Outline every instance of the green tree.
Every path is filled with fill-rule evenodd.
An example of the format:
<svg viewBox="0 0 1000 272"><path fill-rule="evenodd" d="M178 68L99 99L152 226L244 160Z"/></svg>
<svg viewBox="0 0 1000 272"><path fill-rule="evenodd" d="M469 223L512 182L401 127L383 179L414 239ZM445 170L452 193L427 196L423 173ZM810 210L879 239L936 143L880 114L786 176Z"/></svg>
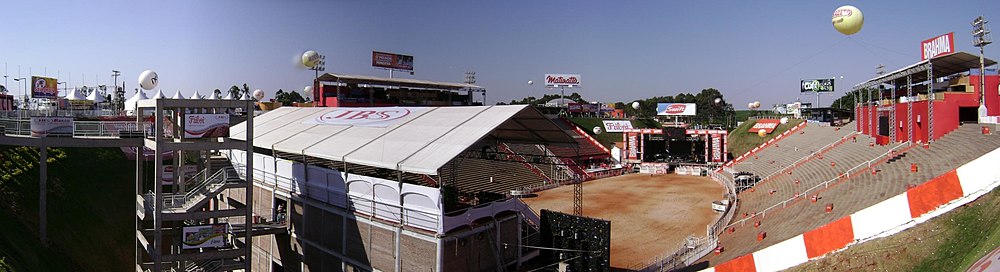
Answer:
<svg viewBox="0 0 1000 272"><path fill-rule="evenodd" d="M285 92L280 88L275 95L275 101L280 102L284 105L293 105L293 103L302 103L306 101L297 91Z"/></svg>
<svg viewBox="0 0 1000 272"><path fill-rule="evenodd" d="M229 90L229 95L233 97L234 98L238 98L240 97L241 89L237 85L233 85Z"/></svg>
<svg viewBox="0 0 1000 272"><path fill-rule="evenodd" d="M214 89L214 91L213 92L216 97L221 97L222 95L222 93L220 89Z"/></svg>

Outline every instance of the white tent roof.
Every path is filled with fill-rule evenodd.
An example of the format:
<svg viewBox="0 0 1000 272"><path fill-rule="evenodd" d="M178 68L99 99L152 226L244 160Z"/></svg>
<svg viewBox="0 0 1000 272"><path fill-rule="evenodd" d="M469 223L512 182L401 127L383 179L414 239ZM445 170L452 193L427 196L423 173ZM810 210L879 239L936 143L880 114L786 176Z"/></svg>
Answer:
<svg viewBox="0 0 1000 272"><path fill-rule="evenodd" d="M136 107L136 103L141 100L144 100L149 99L148 98L142 90L137 90L136 94L126 100L125 105L126 112L127 111L134 111Z"/></svg>
<svg viewBox="0 0 1000 272"><path fill-rule="evenodd" d="M102 103L106 101L106 99L104 96L97 94L99 93L95 90L89 95L88 95L86 99L94 102L95 103Z"/></svg>
<svg viewBox="0 0 1000 272"><path fill-rule="evenodd" d="M196 90L195 93L189 98L192 99L203 99L203 98Z"/></svg>
<svg viewBox="0 0 1000 272"><path fill-rule="evenodd" d="M440 168L483 138L515 143L577 144L575 140L533 108L522 105L503 106L447 107L336 108L284 107L265 113L254 119L254 146L287 153L302 154L312 157L422 174L437 175ZM331 124L325 120L338 116L343 117L346 112L371 111L404 111L409 114L390 121L384 121L377 124ZM232 138L245 140L246 122L234 126L230 129Z"/></svg>
<svg viewBox="0 0 1000 272"><path fill-rule="evenodd" d="M156 94L150 99L161 99L166 98L164 94L163 95L162 90L157 90Z"/></svg>
<svg viewBox="0 0 1000 272"><path fill-rule="evenodd" d="M173 99L186 99L179 90L178 90L172 98Z"/></svg>
<svg viewBox="0 0 1000 272"><path fill-rule="evenodd" d="M67 94L65 98L69 100L86 100L87 98L79 94L79 92L74 88Z"/></svg>
<svg viewBox="0 0 1000 272"><path fill-rule="evenodd" d="M245 91L240 98L239 100L244 100L244 101L248 100L252 100L251 99L247 94Z"/></svg>
<svg viewBox="0 0 1000 272"><path fill-rule="evenodd" d="M222 99L227 100L234 100L234 98L232 94L233 93L227 93L227 95Z"/></svg>
<svg viewBox="0 0 1000 272"><path fill-rule="evenodd" d="M216 93L214 91L211 96L206 99L212 100L216 100L220 99Z"/></svg>

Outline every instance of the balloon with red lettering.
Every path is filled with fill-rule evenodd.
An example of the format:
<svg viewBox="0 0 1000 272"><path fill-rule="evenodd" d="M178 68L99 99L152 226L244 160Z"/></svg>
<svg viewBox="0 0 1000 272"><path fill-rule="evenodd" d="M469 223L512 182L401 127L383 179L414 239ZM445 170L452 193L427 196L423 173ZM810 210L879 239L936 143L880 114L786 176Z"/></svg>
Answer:
<svg viewBox="0 0 1000 272"><path fill-rule="evenodd" d="M765 137L767 133L765 129L760 129L757 134L761 137Z"/></svg>
<svg viewBox="0 0 1000 272"><path fill-rule="evenodd" d="M848 5L846 6L841 6L835 10L832 16L832 24L837 31L845 35L851 35L860 31L864 23L864 18L862 13L858 8Z"/></svg>
<svg viewBox="0 0 1000 272"><path fill-rule="evenodd" d="M303 65L309 68L315 67L320 59L320 58L319 54L315 51L311 50L308 50L302 54L301 59Z"/></svg>
<svg viewBox="0 0 1000 272"><path fill-rule="evenodd" d="M265 95L265 94L262 90L258 89L253 92L253 97L258 101L262 101Z"/></svg>
<svg viewBox="0 0 1000 272"><path fill-rule="evenodd" d="M140 74L138 79L140 87L145 90L151 90L157 86L158 82L158 75L153 71L149 70L145 70Z"/></svg>

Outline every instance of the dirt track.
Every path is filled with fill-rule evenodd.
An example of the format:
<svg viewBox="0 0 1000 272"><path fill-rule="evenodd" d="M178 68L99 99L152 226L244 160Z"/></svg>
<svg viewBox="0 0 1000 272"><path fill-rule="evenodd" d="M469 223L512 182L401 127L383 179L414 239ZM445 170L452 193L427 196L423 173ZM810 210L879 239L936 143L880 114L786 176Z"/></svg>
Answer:
<svg viewBox="0 0 1000 272"><path fill-rule="evenodd" d="M685 238L690 235L705 236L706 226L719 215L711 210L711 201L722 199L724 189L710 178L697 176L633 174L587 182L584 186L584 215L611 221L611 268L632 268L639 263L647 261L668 251L673 251L683 244ZM539 197L524 199L536 213L544 209L573 213L573 189L571 185L537 193Z"/></svg>

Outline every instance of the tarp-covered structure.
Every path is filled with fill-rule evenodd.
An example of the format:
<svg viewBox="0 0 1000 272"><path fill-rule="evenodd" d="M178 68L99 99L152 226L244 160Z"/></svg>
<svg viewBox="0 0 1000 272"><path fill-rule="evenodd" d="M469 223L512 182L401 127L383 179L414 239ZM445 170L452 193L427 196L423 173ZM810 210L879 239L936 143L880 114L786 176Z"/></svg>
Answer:
<svg viewBox="0 0 1000 272"><path fill-rule="evenodd" d="M425 175L436 175L441 168L480 141L487 140L510 143L545 144L575 146L577 142L534 108L524 105L440 107L320 108L283 107L254 118L253 145L258 148L328 160ZM232 138L242 140L247 129L245 122L232 126L230 132Z"/></svg>

